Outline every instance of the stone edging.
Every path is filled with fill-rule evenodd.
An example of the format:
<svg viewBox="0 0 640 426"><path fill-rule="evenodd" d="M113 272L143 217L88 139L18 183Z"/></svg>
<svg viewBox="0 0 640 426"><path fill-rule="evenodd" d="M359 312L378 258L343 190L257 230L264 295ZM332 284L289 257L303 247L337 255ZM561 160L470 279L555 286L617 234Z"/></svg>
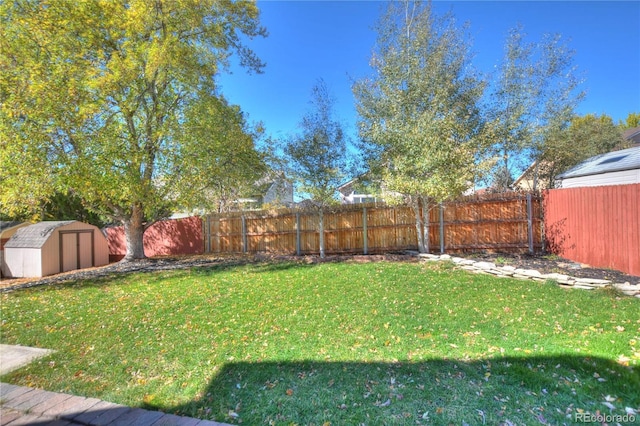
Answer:
<svg viewBox="0 0 640 426"><path fill-rule="evenodd" d="M491 262L479 261L452 256L446 254L438 255L423 253L409 253L416 255L424 261L450 261L457 265L459 269L466 270L473 273L488 274L500 277L509 277L519 279L533 280L543 282L550 280L557 282L560 287L590 290L597 288L611 287L627 295L640 298L640 284L632 284L628 282L622 283L614 283L609 280L589 278L579 278L557 273L543 274L536 270L522 269L507 265L503 266L498 266Z"/></svg>

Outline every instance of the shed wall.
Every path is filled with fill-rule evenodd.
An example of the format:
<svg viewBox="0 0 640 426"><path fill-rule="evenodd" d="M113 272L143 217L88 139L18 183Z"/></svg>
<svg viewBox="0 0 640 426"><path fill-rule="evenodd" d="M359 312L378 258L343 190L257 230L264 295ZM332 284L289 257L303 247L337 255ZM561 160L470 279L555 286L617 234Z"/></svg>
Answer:
<svg viewBox="0 0 640 426"><path fill-rule="evenodd" d="M60 267L59 238L59 230L56 229L41 248L42 264L42 272L41 276L45 276L55 274L61 272Z"/></svg>
<svg viewBox="0 0 640 426"><path fill-rule="evenodd" d="M42 276L42 272L41 253L40 249L22 248L14 248L5 250L5 259L6 277L38 277Z"/></svg>
<svg viewBox="0 0 640 426"><path fill-rule="evenodd" d="M80 222L76 222L63 226L57 229L47 241L43 247L43 268L44 276L76 269L80 269L92 266L91 247L91 241L90 234L81 231L93 231L94 256L93 260L94 262L93 266L102 266L109 263L109 250L106 238L102 233L100 229L92 225ZM73 231L80 232L80 263L78 268L75 260L78 254L75 247L73 247L76 243L76 235ZM60 268L60 238L61 234L63 237L62 243L63 269Z"/></svg>
<svg viewBox="0 0 640 426"><path fill-rule="evenodd" d="M7 241L14 235L17 230L25 226L30 225L30 223L26 222L21 224L8 228L0 232L0 277L9 277L8 272L4 260L4 246Z"/></svg>

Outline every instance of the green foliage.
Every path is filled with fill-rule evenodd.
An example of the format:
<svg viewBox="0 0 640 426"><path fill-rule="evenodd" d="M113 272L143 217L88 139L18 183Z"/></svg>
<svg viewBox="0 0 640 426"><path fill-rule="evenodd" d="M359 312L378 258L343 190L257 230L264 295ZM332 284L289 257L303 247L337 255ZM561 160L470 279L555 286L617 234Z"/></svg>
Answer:
<svg viewBox="0 0 640 426"><path fill-rule="evenodd" d="M633 113L629 113L625 120L622 122L620 124L623 129L630 129L635 128L640 126L640 113L635 113L631 112Z"/></svg>
<svg viewBox="0 0 640 426"><path fill-rule="evenodd" d="M553 188L556 176L566 171L590 157L612 151L626 146L622 136L622 130L614 123L612 118L606 115L585 115L572 118L568 127L552 133L548 133L538 155L541 165L538 178L545 183L545 187Z"/></svg>
<svg viewBox="0 0 640 426"><path fill-rule="evenodd" d="M250 70L260 71L263 65L240 41L241 35L249 38L266 35L258 20L258 10L253 2L229 2L184 0L164 3L133 0L116 3L106 1L84 2L63 0L52 2L11 1L0 4L0 158L3 166L0 172L0 206L10 214L33 210L56 191L71 190L95 211L125 224L125 229L135 231L127 243L135 243L133 257L145 256L141 250L143 227L179 206L196 206L203 201L195 189L201 189L224 173L234 167L236 181L252 180L259 162L252 145L250 133L237 108L228 106L217 90L214 77L225 68L233 51ZM182 176L194 177L206 174L195 181L189 181ZM238 160L232 147L239 145Z"/></svg>
<svg viewBox="0 0 640 426"><path fill-rule="evenodd" d="M522 26L517 26L511 30L506 42L504 56L492 85L491 100L487 112L488 123L494 143L496 163L493 176L498 178L497 187L507 181L512 180L511 172L518 169L522 170L528 166L527 157L537 160L541 159L549 135L565 129L573 117L576 106L584 98L584 92L579 90L581 81L576 77L573 59L575 54L562 39L561 35L545 34L540 42L528 42Z"/></svg>
<svg viewBox="0 0 640 426"><path fill-rule="evenodd" d="M637 299L600 291L565 290L551 285L448 270L450 266L394 263L327 263L316 265L286 263L241 265L219 262L212 268L119 275L112 278L31 289L1 295L3 320L0 324L0 342L57 349L55 354L3 377L1 381L101 399L236 424L363 424L425 425L500 424L541 424L541 414L547 424L572 423L569 417L579 410L594 413L610 401L619 413L627 408L640 409L640 341Z"/></svg>
<svg viewBox="0 0 640 426"><path fill-rule="evenodd" d="M483 151L482 124L479 107L479 101L484 89L483 81L471 70L469 42L462 31L457 29L452 15L437 17L432 13L431 5L417 2L405 2L390 5L385 16L379 22L376 50L371 61L375 76L358 81L353 88L359 118L359 131L372 173L380 177L385 191L390 195L395 194L415 205L417 222L419 205L427 211L429 200L440 202L460 195L477 179L482 167L480 163ZM423 232L419 229L419 246L424 250Z"/></svg>
<svg viewBox="0 0 640 426"><path fill-rule="evenodd" d="M346 136L340 122L334 117L333 112L334 101L324 80L320 79L312 89L311 110L305 114L300 123L301 132L285 141L284 148L284 156L288 173L293 179L301 193L310 196L309 201L313 209L317 211L319 218L319 240L320 256L325 257L324 242L324 229L323 212L327 207L338 203L336 196L337 189L344 179L346 166L347 144Z"/></svg>
<svg viewBox="0 0 640 426"><path fill-rule="evenodd" d="M311 109L304 116L299 124L300 132L287 140L284 147L284 155L287 162L287 170L295 181L300 192L309 196L313 204L321 208L337 203L336 188L342 183L345 176L347 139L341 123L335 118L333 113L334 101L324 80L320 79L312 88Z"/></svg>

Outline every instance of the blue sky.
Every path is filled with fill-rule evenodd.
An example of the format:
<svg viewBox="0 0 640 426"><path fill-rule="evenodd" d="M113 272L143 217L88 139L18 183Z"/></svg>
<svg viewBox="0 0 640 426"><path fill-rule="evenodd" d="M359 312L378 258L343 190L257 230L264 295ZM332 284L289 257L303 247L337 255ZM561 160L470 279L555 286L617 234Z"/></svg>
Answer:
<svg viewBox="0 0 640 426"><path fill-rule="evenodd" d="M219 81L223 93L232 103L240 105L252 121L265 123L267 135L281 137L295 131L303 113L307 110L312 86L320 77L325 80L337 102L335 112L352 137L356 137L355 124L357 119L351 87L354 80L372 74L369 64L376 37L374 27L387 3L380 1L258 1L262 23L270 33L268 38L252 40L247 43L267 65L263 75L249 74L233 65L230 74L221 75ZM523 1L434 1L434 9L439 15L452 11L459 23L469 22L475 55L474 64L479 70L489 73L499 63L508 30L519 23L523 25L529 41L538 41L544 33L560 33L576 52L575 61L579 73L585 80L583 86L588 95L576 110L580 114L594 113L611 115L616 121L626 118L629 112L640 112L640 1L557 1L545 2Z"/></svg>

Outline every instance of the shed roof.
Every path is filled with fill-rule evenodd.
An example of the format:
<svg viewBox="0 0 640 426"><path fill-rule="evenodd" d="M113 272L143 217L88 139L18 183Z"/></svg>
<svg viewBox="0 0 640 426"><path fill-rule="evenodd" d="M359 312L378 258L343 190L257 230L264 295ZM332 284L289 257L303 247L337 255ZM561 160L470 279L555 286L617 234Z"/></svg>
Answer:
<svg viewBox="0 0 640 426"><path fill-rule="evenodd" d="M25 222L17 221L0 221L0 233L8 229L21 224Z"/></svg>
<svg viewBox="0 0 640 426"><path fill-rule="evenodd" d="M592 157L588 159L564 173L559 175L558 178L562 179L606 173L627 170L640 169L640 146L612 152Z"/></svg>
<svg viewBox="0 0 640 426"><path fill-rule="evenodd" d="M5 248L41 248L54 231L56 229L63 226L76 222L72 220L70 221L44 221L19 229L5 245Z"/></svg>

